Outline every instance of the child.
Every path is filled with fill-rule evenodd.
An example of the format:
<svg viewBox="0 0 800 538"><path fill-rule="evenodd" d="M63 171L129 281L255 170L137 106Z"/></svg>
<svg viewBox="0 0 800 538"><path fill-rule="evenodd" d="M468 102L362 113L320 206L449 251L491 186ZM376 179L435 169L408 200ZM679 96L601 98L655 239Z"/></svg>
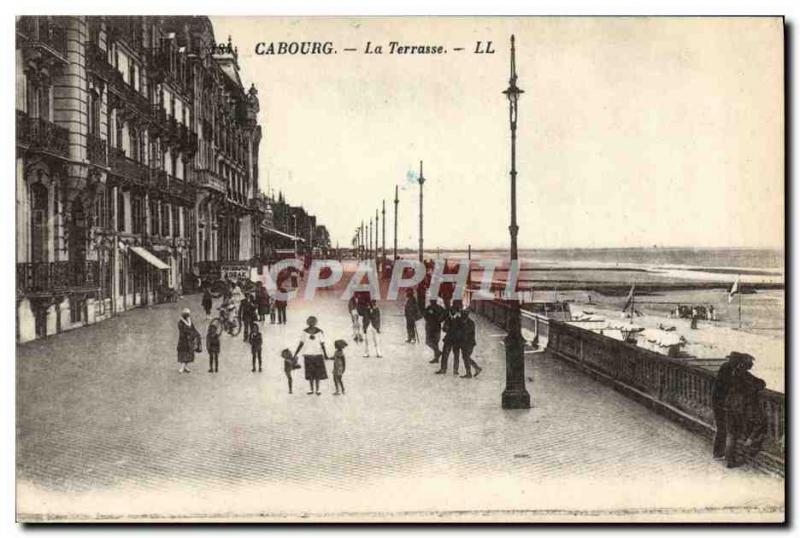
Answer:
<svg viewBox="0 0 800 538"><path fill-rule="evenodd" d="M292 394L292 374L293 370L300 368L299 364L298 364L296 359L288 348L286 348L281 351L281 355L284 361L284 371L287 378L289 393Z"/></svg>
<svg viewBox="0 0 800 538"><path fill-rule="evenodd" d="M208 328L207 339L207 345L209 356L209 373L213 373L218 372L218 357L220 349L220 340L217 325L212 323Z"/></svg>
<svg viewBox="0 0 800 538"><path fill-rule="evenodd" d="M251 323L251 327L249 337L249 342L251 347L252 359L252 372L256 372L256 359L258 363L258 372L262 372L262 345L263 339L257 323Z"/></svg>
<svg viewBox="0 0 800 538"><path fill-rule="evenodd" d="M206 319L211 319L211 313L213 302L213 298L209 289L208 286L204 286L203 295L201 303L204 310L206 314Z"/></svg>
<svg viewBox="0 0 800 538"><path fill-rule="evenodd" d="M334 395L344 394L345 394L345 390L342 379L346 366L345 356L343 350L347 346L347 342L341 339L334 342L335 352L333 358L334 364L333 371L333 375L336 391Z"/></svg>
<svg viewBox="0 0 800 538"><path fill-rule="evenodd" d="M276 303L275 298L271 295L269 295L268 300L268 308L270 320L270 324L275 324L276 316Z"/></svg>

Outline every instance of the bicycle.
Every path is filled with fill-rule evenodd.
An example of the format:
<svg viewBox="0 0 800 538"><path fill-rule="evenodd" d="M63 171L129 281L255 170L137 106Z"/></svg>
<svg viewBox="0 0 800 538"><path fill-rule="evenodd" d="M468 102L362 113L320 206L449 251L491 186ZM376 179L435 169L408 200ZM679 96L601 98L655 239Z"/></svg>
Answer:
<svg viewBox="0 0 800 538"><path fill-rule="evenodd" d="M219 316L213 319L210 323L210 325L216 325L218 333L221 334L225 332L234 337L239 335L242 329L242 325L237 315L231 312L232 315L224 314L223 312L223 308L218 308Z"/></svg>

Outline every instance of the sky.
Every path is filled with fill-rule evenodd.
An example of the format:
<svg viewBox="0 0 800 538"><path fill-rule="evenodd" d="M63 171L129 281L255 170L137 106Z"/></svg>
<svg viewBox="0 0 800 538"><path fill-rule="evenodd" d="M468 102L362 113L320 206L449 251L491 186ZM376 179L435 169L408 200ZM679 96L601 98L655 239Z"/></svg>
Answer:
<svg viewBox="0 0 800 538"><path fill-rule="evenodd" d="M386 202L387 246L391 246L394 187L399 185L398 246L417 248L419 188L415 180L420 160L424 160L425 248L502 248L508 246L510 143L507 101L501 92L509 85L509 35L516 34L518 83L525 93L520 98L517 153L519 243L521 248L571 248L659 246L782 247L784 240L783 37L781 19L725 18L317 18L211 17L218 42L230 36L238 49L242 80L259 89L263 135L259 162L261 190L282 191L290 203L304 206L329 228L334 245L348 246L356 228ZM255 55L258 42L331 41L336 55ZM411 45L442 45L448 52L437 55L387 54L390 41ZM491 41L494 54L475 54L476 41ZM384 54L363 54L367 42L384 45Z"/></svg>

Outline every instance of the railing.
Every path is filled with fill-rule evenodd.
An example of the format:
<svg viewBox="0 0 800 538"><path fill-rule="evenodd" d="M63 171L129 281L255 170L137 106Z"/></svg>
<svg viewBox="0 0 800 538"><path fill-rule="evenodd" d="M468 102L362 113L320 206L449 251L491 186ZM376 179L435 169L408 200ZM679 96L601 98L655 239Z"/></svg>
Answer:
<svg viewBox="0 0 800 538"><path fill-rule="evenodd" d="M39 118L32 118L26 113L18 110L16 111L17 133L17 142L28 147L32 150L40 151L54 154L65 157L68 155L69 135L68 130L49 121Z"/></svg>
<svg viewBox="0 0 800 538"><path fill-rule="evenodd" d="M159 169L151 168L149 172L150 174L150 184L155 187L156 187L165 192L169 192L169 175L163 170Z"/></svg>
<svg viewBox="0 0 800 538"><path fill-rule="evenodd" d="M40 16L26 16L21 18L18 24L18 31L26 37L32 46L41 46L41 47L57 53L62 57L66 57L66 30L48 17Z"/></svg>
<svg viewBox="0 0 800 538"><path fill-rule="evenodd" d="M196 176L197 181L197 185L210 188L210 189L215 190L221 193L225 193L227 189L227 185L225 181L218 176L213 171L205 169L199 169Z"/></svg>
<svg viewBox="0 0 800 538"><path fill-rule="evenodd" d="M193 200L195 194L193 186L185 180L182 180L171 176L170 181L169 192L174 195L187 200Z"/></svg>
<svg viewBox="0 0 800 538"><path fill-rule="evenodd" d="M114 40L122 40L129 46L138 52L142 52L142 23L138 18L126 16L124 17L118 17L107 17L106 21L108 26L110 37Z"/></svg>
<svg viewBox="0 0 800 538"><path fill-rule="evenodd" d="M597 374L641 400L667 406L701 423L707 432L713 431L714 419L711 396L715 373L709 370L678 359L672 359L665 356L585 329L523 311L522 326L547 341L547 349L559 356L579 365L586 370ZM785 398L783 394L768 389L761 392L761 404L767 418L767 437L762 450L777 461L776 466L781 467L784 460L785 420ZM472 300L469 307L501 327L506 328L510 309L507 304L491 300Z"/></svg>
<svg viewBox="0 0 800 538"><path fill-rule="evenodd" d="M87 45L86 50L88 61L88 67L104 80L118 87L124 85L122 75L119 70L114 67L108 60L108 52L100 48L96 42L90 41Z"/></svg>
<svg viewBox="0 0 800 538"><path fill-rule="evenodd" d="M128 179L138 184L144 184L148 182L149 178L149 170L145 165L125 156L124 152L116 148L109 148L109 160L111 169L114 174Z"/></svg>
<svg viewBox="0 0 800 538"><path fill-rule="evenodd" d="M97 261L62 261L58 262L44 262L18 263L16 267L17 285L18 293L44 293L81 288L94 288L99 286L99 265Z"/></svg>
<svg viewBox="0 0 800 538"><path fill-rule="evenodd" d="M107 166L108 161L106 152L107 148L106 141L94 135L87 135L87 157L90 162L103 166Z"/></svg>

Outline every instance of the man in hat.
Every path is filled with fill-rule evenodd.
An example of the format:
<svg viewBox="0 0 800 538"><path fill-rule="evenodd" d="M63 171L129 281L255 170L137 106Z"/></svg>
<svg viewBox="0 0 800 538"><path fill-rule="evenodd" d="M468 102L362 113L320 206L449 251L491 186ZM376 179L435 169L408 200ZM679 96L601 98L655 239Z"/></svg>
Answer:
<svg viewBox="0 0 800 538"><path fill-rule="evenodd" d="M376 300L371 299L363 317L363 323L365 338L365 352L363 356L366 358L370 356L370 339L372 339L375 349L377 358L381 358L380 341L381 316Z"/></svg>
<svg viewBox="0 0 800 538"><path fill-rule="evenodd" d="M406 343L417 342L417 334L416 323L422 316L416 299L412 290L408 290L406 293L406 302L404 308L404 315L406 323L407 338Z"/></svg>
<svg viewBox="0 0 800 538"><path fill-rule="evenodd" d="M472 358L473 351L476 345L475 330L475 323L470 317L470 311L467 307L461 310L462 330L461 355L466 371L462 378L469 378L473 377L472 370L475 369L475 378L481 373L482 369Z"/></svg>
<svg viewBox="0 0 800 538"><path fill-rule="evenodd" d="M439 346L441 335L441 325L445 313L443 309L438 303L436 297L431 296L429 304L424 310L423 315L425 322L426 345L434 351L434 357L429 363L438 363L441 353Z"/></svg>
<svg viewBox="0 0 800 538"><path fill-rule="evenodd" d="M723 404L725 416L724 420L726 432L724 457L728 468L737 467L743 463L738 450L738 442L746 440L751 453L755 452L760 447L760 443L763 439L762 427L764 423L759 394L766 386L764 381L754 376L750 372L754 363L754 357L748 354L732 352L730 361L735 359L731 373L729 386ZM757 446L753 449L753 437L757 437L756 441Z"/></svg>
<svg viewBox="0 0 800 538"><path fill-rule="evenodd" d="M445 333L440 365L440 369L435 372L437 374L446 374L448 367L448 361L451 350L453 355L453 374L458 376L459 370L459 360L463 335L463 320L461 319L460 312L462 303L459 299L452 302L443 323L443 329Z"/></svg>

